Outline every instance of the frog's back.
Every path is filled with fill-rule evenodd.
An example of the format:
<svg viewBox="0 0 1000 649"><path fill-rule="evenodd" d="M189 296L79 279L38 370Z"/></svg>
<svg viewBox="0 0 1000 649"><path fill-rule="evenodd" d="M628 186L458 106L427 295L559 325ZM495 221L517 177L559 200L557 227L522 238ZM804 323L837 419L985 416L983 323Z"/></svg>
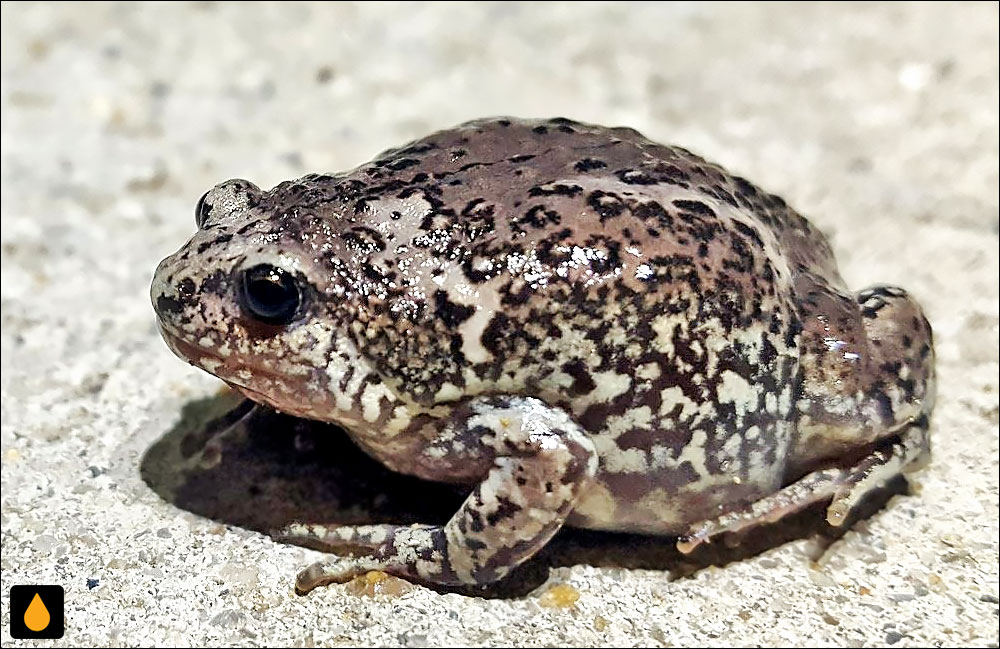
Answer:
<svg viewBox="0 0 1000 649"><path fill-rule="evenodd" d="M590 526L643 529L644 519L659 531L713 515L718 504L756 498L779 485L781 463L792 432L792 393L798 377L796 341L800 328L792 287L794 273L806 270L839 284L830 248L816 230L778 198L680 148L655 144L631 129L610 129L563 120L533 121L498 119L473 122L387 152L331 185L314 176L299 181L298 206L309 192L347 206L351 224L343 234L362 254L353 255L356 291L369 297L355 315L358 345L403 397L425 407L477 394L514 393L538 396L573 413L592 434L601 458L599 481L577 509L576 522Z"/></svg>

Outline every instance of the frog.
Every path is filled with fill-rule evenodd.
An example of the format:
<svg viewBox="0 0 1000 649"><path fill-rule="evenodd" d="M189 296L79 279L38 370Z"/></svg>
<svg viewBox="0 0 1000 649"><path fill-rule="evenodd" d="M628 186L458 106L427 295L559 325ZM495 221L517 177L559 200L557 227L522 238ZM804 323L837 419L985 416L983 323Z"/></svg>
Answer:
<svg viewBox="0 0 1000 649"><path fill-rule="evenodd" d="M156 268L150 291L160 333L176 356L220 378L262 408L339 426L364 452L393 471L462 487L468 496L444 525L293 523L271 533L274 539L327 551L335 556L300 571L295 584L299 593L375 571L442 587L491 584L536 554L564 526L669 537L684 554L713 539L736 536L822 502L829 525L843 526L864 498L888 480L924 467L930 456L929 422L935 398L933 331L918 302L902 288L879 284L855 293L846 288L827 238L783 199L681 147L658 144L629 127L608 127L565 119L497 117L470 121L385 151L350 171L307 175L263 190L243 178L224 181L207 192L195 206L197 233Z"/></svg>

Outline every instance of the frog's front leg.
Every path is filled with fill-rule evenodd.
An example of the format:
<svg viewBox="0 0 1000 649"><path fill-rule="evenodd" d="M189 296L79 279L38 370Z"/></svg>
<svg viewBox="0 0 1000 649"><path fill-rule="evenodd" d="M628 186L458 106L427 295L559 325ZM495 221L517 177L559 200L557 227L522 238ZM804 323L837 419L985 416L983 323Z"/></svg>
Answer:
<svg viewBox="0 0 1000 649"><path fill-rule="evenodd" d="M827 522L834 526L841 526L860 502L869 494L899 474L917 470L926 464L930 451L927 415L923 415L906 425L894 441L875 450L850 467L832 467L812 472L778 491L755 502L746 510L736 511L693 525L687 535L678 539L677 548L687 554L701 544L724 533L734 533L759 525L775 522L816 502L832 499L827 511Z"/></svg>
<svg viewBox="0 0 1000 649"><path fill-rule="evenodd" d="M362 555L314 565L300 574L296 586L300 593L328 583L343 582L369 570L380 570L406 578L445 585L482 584L497 580L541 549L562 525L597 468L597 454L585 431L565 413L537 399L521 397L488 397L475 399L457 409L423 453L423 463L446 469L451 464L483 464L485 475L450 521L443 526L418 525L412 526L384 525L347 526L294 524L275 534L278 539L334 552L345 551Z"/></svg>

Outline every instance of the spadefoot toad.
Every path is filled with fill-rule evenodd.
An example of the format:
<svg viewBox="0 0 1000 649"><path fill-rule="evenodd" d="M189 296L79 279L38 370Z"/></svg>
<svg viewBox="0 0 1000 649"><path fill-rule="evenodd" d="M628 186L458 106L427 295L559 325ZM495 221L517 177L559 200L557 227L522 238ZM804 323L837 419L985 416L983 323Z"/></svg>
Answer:
<svg viewBox="0 0 1000 649"><path fill-rule="evenodd" d="M888 478L920 466L929 454L928 421L934 398L932 331L918 304L902 289L880 285L855 294L847 291L825 237L781 199L679 147L656 144L630 128L608 128L571 121L498 118L470 122L386 152L350 172L306 176L265 191L245 180L228 180L211 189L196 206L197 234L157 268L150 292L163 336L176 355L224 380L254 401L294 415L339 424L368 453L391 469L430 480L469 484L471 494L446 525L290 525L278 537L351 555L311 567L298 576L300 592L373 569L436 584L483 584L500 578L538 551L563 524L679 537L684 552L716 535L768 522L819 500L830 500L827 521L838 526L863 496Z"/></svg>

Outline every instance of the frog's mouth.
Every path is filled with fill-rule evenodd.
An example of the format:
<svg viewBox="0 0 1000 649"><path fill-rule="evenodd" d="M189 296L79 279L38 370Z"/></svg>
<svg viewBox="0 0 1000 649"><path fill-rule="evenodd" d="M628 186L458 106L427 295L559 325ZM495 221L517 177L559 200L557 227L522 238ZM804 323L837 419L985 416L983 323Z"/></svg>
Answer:
<svg viewBox="0 0 1000 649"><path fill-rule="evenodd" d="M160 320L158 323L160 332L169 349L182 360L219 378L254 401L278 407L275 401L262 392L243 383L247 382L238 377L241 370L250 372L253 377L277 384L284 382L284 377L278 373L257 367L250 367L242 363L235 367L232 361L216 353L211 349L193 343L178 335Z"/></svg>
<svg viewBox="0 0 1000 649"><path fill-rule="evenodd" d="M334 406L313 394L311 398L283 396L292 394L296 384L284 374L218 354L213 348L201 346L177 334L161 322L159 328L168 348L177 356L189 364L217 377L233 389L239 392L251 401L294 416L325 421L333 421L327 416Z"/></svg>
<svg viewBox="0 0 1000 649"><path fill-rule="evenodd" d="M244 395L248 399L253 402L267 406L279 411L285 412L289 412L286 407L270 398L266 395L251 388L237 384L229 380L222 379L229 387Z"/></svg>

